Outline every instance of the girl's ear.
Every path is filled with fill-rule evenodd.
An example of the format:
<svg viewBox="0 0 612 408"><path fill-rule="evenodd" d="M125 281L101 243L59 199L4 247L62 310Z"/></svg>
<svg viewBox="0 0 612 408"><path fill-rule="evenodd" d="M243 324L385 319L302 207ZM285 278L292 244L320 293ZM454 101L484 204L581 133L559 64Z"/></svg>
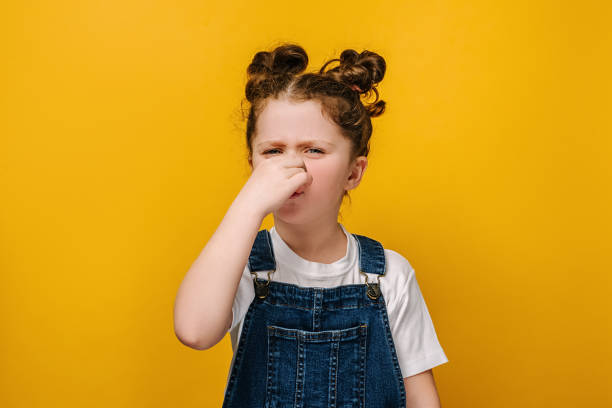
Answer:
<svg viewBox="0 0 612 408"><path fill-rule="evenodd" d="M360 156L356 158L351 166L350 172L345 185L345 190L350 190L356 188L360 183L366 168L367 168L368 161L366 156Z"/></svg>

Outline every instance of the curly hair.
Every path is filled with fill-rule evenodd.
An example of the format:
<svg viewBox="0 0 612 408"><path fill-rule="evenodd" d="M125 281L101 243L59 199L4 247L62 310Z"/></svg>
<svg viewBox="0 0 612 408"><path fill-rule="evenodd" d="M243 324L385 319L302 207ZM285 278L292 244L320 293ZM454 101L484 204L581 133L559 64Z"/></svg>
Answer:
<svg viewBox="0 0 612 408"><path fill-rule="evenodd" d="M375 86L383 79L386 69L385 60L377 53L365 50L360 53L352 49L343 50L339 58L329 60L320 68L319 72L304 72L308 63L308 57L304 49L296 44L285 43L277 47L272 51L261 51L256 53L247 69L248 80L246 84L245 95L249 104L246 131L246 139L249 161L252 157L252 141L255 135L256 123L259 115L264 109L269 98L277 98L283 96L294 102L316 100L320 102L324 114L339 126L341 133L351 141L351 150L350 163L358 156L367 156L369 152L369 143L372 132L371 117L376 117L384 113L386 102L379 99L379 93ZM374 94L376 100L365 105L360 98L363 94L366 100ZM333 62L340 62L333 68L325 70Z"/></svg>

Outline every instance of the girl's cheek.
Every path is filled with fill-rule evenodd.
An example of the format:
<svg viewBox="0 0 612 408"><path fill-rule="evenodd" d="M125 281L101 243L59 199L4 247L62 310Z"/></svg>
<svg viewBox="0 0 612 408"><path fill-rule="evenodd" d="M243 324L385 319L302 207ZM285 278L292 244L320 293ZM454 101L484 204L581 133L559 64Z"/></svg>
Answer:
<svg viewBox="0 0 612 408"><path fill-rule="evenodd" d="M312 185L318 185L322 187L328 184L333 183L335 176L331 170L320 165L306 164L308 171L313 178Z"/></svg>
<svg viewBox="0 0 612 408"><path fill-rule="evenodd" d="M311 163L307 162L305 162L306 168L307 168L307 172L313 177L313 182L314 180L314 179L318 178L319 172L319 170L317 166Z"/></svg>

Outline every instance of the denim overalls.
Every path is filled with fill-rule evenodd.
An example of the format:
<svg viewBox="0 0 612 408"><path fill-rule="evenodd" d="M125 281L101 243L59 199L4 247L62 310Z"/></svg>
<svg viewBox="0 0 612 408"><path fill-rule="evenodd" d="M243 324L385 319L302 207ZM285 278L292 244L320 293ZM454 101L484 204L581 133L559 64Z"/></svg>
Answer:
<svg viewBox="0 0 612 408"><path fill-rule="evenodd" d="M362 235L352 234L358 241L360 273L365 277L365 284L342 285L330 288L306 287L270 280L270 273L277 269L269 231L265 229L258 232L248 259L248 266L253 278L255 295L245 315L233 366L228 381L222 408L406 408L405 389L389 325L385 302L379 287L380 279L385 273L385 257L383 247L379 242ZM364 273L377 274L378 283L368 283L368 276ZM268 280L258 278L256 271L268 271Z"/></svg>

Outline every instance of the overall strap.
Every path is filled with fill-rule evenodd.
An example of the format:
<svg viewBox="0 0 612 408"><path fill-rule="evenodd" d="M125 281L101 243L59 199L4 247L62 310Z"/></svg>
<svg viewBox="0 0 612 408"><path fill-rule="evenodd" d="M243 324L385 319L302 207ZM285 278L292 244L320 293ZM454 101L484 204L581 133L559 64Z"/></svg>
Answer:
<svg viewBox="0 0 612 408"><path fill-rule="evenodd" d="M360 271L371 274L384 275L386 271L386 265L384 249L381 243L366 236L355 234L351 234L356 238L359 245L359 259Z"/></svg>
<svg viewBox="0 0 612 408"><path fill-rule="evenodd" d="M258 231L248 259L248 266L251 273L267 270L276 270L276 263L271 242L271 237L269 232L266 228L262 230Z"/></svg>
<svg viewBox="0 0 612 408"><path fill-rule="evenodd" d="M270 273L276 270L276 261L273 252L270 233L266 228L262 230L258 231L248 259L248 267L253 279L255 294L259 299L265 299L269 293L270 277ZM256 272L268 270L268 278L264 283L258 282Z"/></svg>
<svg viewBox="0 0 612 408"><path fill-rule="evenodd" d="M356 234L352 234L357 240L359 248L359 268L360 272L365 278L365 284L367 288L366 293L369 298L376 301L381 295L380 282L380 277L384 276L386 269L386 265L384 249L381 243L375 240L365 236ZM369 283L367 273L376 274L377 276L377 283Z"/></svg>

